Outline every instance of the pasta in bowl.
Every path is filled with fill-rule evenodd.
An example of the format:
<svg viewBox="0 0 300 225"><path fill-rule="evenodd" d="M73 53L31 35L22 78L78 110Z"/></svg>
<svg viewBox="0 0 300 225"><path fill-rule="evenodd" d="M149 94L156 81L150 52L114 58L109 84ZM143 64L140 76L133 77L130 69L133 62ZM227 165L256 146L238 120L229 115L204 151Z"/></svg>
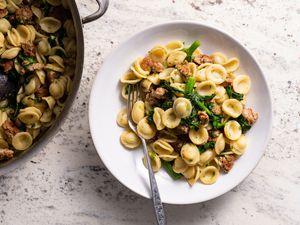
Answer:
<svg viewBox="0 0 300 225"><path fill-rule="evenodd" d="M153 143L149 147L149 151L152 156L154 169L159 171L155 174L162 201L171 204L188 204L206 201L226 193L245 179L256 166L263 154L270 133L272 114L272 109L269 91L264 75L253 57L239 42L220 30L197 22L185 21L174 21L153 26L135 35L115 49L104 62L95 80L90 98L89 111L89 118L92 138L98 153L102 161L109 170L120 182L133 191L147 198L151 198L149 191L148 172L143 163L143 153L135 146L139 146L139 139L129 130L123 127L127 125L125 104L127 97L127 83L123 84L122 80L132 84L139 83L141 89L147 90L151 86L160 86L161 80L167 81L172 76L172 82L165 83L178 91L175 99L179 99L174 110L174 98L172 107L165 104L166 109L159 107L153 107L153 123L148 124L148 114L149 107L142 98L144 105L144 111L139 109L136 117L146 129L146 136L161 134L159 138L153 139ZM210 138L210 133L206 124L201 125L201 128L186 135L188 145L183 149L183 159L180 151L176 151L172 145L179 139L176 133L168 132L179 122L166 124L167 118L177 118L175 111L182 117L189 112L182 109L189 105L184 99L187 81L182 79L182 75L177 70L175 61L184 56L181 50L190 46L194 40L198 40L201 35L201 54L205 53L213 59L214 64L222 65L225 69L228 77L233 73L237 75L248 75L251 81L251 86L248 93L242 93L246 96L246 102L238 100L244 107L245 103L259 113L259 118L249 131L241 135L239 139L234 141L227 138L223 132L213 141L219 144L212 146L208 146L202 157L198 147L205 144L195 144L190 141L190 136L198 143L205 142L207 133ZM207 73L206 69L212 63L204 63L195 67L190 60L187 66L192 72L196 83L192 91L202 96L208 96L215 95L214 100L222 109L222 105L227 99L227 92L241 92L234 87L235 83L248 84L242 79L232 83L230 90L218 84L223 77L223 69L212 67ZM149 56L154 55L157 61L166 60L167 64L162 72L148 74L146 70L135 65L137 58L141 63L151 49L156 50ZM230 144L235 157L234 165L226 175L221 167L220 170L213 159L225 155ZM120 140L120 136L123 132L130 137L129 141L134 146L126 151ZM197 150L200 154L200 158L196 166L188 165L190 156L196 155L193 159L197 159ZM175 172L175 179L179 173L178 180L174 180L166 171L166 165ZM229 101L229 113L240 109ZM240 62L236 71L227 73L227 69L234 70L236 59ZM229 135L235 130L235 125L228 125ZM176 51L170 59L164 57L172 51ZM239 118L230 117L227 121L235 121ZM138 77L131 68L143 76ZM204 163L211 160L210 166ZM187 181L192 184L196 180L192 187ZM226 151L222 149L225 144ZM187 97L193 106L193 102ZM180 122L186 118L180 118ZM199 132L201 138L197 138ZM225 64L228 59L232 60ZM209 74L210 80L206 79ZM173 42L169 40L180 40ZM230 161L228 155L226 160Z"/></svg>
<svg viewBox="0 0 300 225"><path fill-rule="evenodd" d="M123 108L117 115L117 124L125 129L120 140L123 146L129 149L139 148L141 142L135 133L128 128L127 116L130 116L136 125L138 134L147 141L150 156L152 163L153 171L157 172L163 166L172 178L177 179L184 177L191 186L198 181L208 185L216 182L221 172L229 173L235 162L244 153L247 146L247 140L245 134L254 124L258 118L258 114L251 108L246 107L247 95L251 88L251 80L249 76L235 73L240 65L238 57L228 58L225 54L220 52L209 55L202 53L199 40L194 42L186 49L183 41L175 40L163 45L155 46L148 52L147 56L137 58L128 71L121 77L122 89L128 90L132 84L138 84L143 93L143 98L134 104L130 115L127 115ZM216 56L223 56L221 60ZM166 137L172 136L172 139ZM123 96L126 101L127 97Z"/></svg>

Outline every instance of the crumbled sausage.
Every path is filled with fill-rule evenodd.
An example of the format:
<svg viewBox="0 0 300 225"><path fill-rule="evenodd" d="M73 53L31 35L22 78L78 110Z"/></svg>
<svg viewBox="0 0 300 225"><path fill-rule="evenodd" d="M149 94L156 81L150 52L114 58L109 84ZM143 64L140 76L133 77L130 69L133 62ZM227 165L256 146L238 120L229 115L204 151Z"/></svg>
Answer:
<svg viewBox="0 0 300 225"><path fill-rule="evenodd" d="M174 151L178 152L179 154L184 143L182 142L184 141L178 140L175 142L169 144L174 148Z"/></svg>
<svg viewBox="0 0 300 225"><path fill-rule="evenodd" d="M40 87L37 89L35 93L37 97L41 97L39 98L49 96L49 89L43 86L41 87Z"/></svg>
<svg viewBox="0 0 300 225"><path fill-rule="evenodd" d="M6 73L13 69L14 65L14 64L13 60L8 60L6 61L5 61L1 63L1 67L3 67L3 71Z"/></svg>
<svg viewBox="0 0 300 225"><path fill-rule="evenodd" d="M175 132L182 135L183 133L184 135L189 133L189 127L186 125L180 125L175 128Z"/></svg>
<svg viewBox="0 0 300 225"><path fill-rule="evenodd" d="M235 158L235 156L233 155L224 155L226 156L219 157L219 160L221 168L225 171L223 172L229 172L232 168L234 164Z"/></svg>
<svg viewBox="0 0 300 225"><path fill-rule="evenodd" d="M36 52L36 49L34 45L27 43L23 43L21 46L24 51L25 55L28 56L35 56Z"/></svg>
<svg viewBox="0 0 300 225"><path fill-rule="evenodd" d="M146 57L142 60L141 64L141 68L146 71L150 71L153 64L153 62L151 58L150 57Z"/></svg>
<svg viewBox="0 0 300 225"><path fill-rule="evenodd" d="M0 9L0 18L2 18L8 15L8 10L6 9Z"/></svg>
<svg viewBox="0 0 300 225"><path fill-rule="evenodd" d="M242 113L242 114L246 120L247 120L250 125L254 124L258 118L258 113L254 112L252 108L244 108L243 112Z"/></svg>
<svg viewBox="0 0 300 225"><path fill-rule="evenodd" d="M159 99L158 99L152 96L154 95L151 95L152 91L151 93L147 93L146 96L145 101L149 103L150 106L155 106L159 104Z"/></svg>
<svg viewBox="0 0 300 225"><path fill-rule="evenodd" d="M211 138L215 138L219 136L221 133L221 131L219 130L211 130L209 133L209 134Z"/></svg>
<svg viewBox="0 0 300 225"><path fill-rule="evenodd" d="M48 73L47 71L47 79L49 83L50 81L50 83L54 81L55 79L59 78L59 74L58 73L53 71L49 71Z"/></svg>
<svg viewBox="0 0 300 225"><path fill-rule="evenodd" d="M164 67L162 63L158 62L154 62L153 65L152 69L154 73L155 72L159 72L158 73L163 71L164 69Z"/></svg>
<svg viewBox="0 0 300 225"><path fill-rule="evenodd" d="M157 98L158 99L164 99L167 97L165 96L166 90L164 88L160 87L159 87L154 91L153 89L152 93L153 97Z"/></svg>
<svg viewBox="0 0 300 225"><path fill-rule="evenodd" d="M207 125L209 122L209 117L206 112L202 111L198 111L198 116L202 125Z"/></svg>
<svg viewBox="0 0 300 225"><path fill-rule="evenodd" d="M221 85L226 88L227 87L232 85L233 81L233 79L229 77L227 77L223 83Z"/></svg>
<svg viewBox="0 0 300 225"><path fill-rule="evenodd" d="M16 15L16 19L21 23L24 23L31 20L33 16L33 13L29 6L26 6L22 7L16 10L15 15Z"/></svg>
<svg viewBox="0 0 300 225"><path fill-rule="evenodd" d="M217 104L213 104L213 108L211 110L214 114L219 115L222 113L221 106Z"/></svg>
<svg viewBox="0 0 300 225"><path fill-rule="evenodd" d="M207 55L203 54L204 55L199 55L195 56L193 60L194 60L194 62L200 65L206 63L212 63L213 61L211 57Z"/></svg>
<svg viewBox="0 0 300 225"><path fill-rule="evenodd" d="M154 72L162 72L164 68L163 64L162 63L153 61L150 57L146 57L142 60L141 64L141 68L146 71L150 71L152 70Z"/></svg>
<svg viewBox="0 0 300 225"><path fill-rule="evenodd" d="M13 122L9 120L7 120L2 124L2 128L4 129L5 134L6 134L11 137L12 136L16 135L19 131L19 130Z"/></svg>
<svg viewBox="0 0 300 225"><path fill-rule="evenodd" d="M145 101L147 101L151 106L158 105L160 101L161 100L166 99L165 92L166 94L166 90L164 88L160 87L159 87L155 89L151 89L151 92L149 93L147 93Z"/></svg>
<svg viewBox="0 0 300 225"><path fill-rule="evenodd" d="M175 66L181 74L185 75L186 76L191 76L192 74L192 73L189 66L187 61L182 62L184 63L180 63Z"/></svg>
<svg viewBox="0 0 300 225"><path fill-rule="evenodd" d="M14 151L13 151L9 149L0 149L0 161L4 160L8 160L12 158L13 158L14 154Z"/></svg>
<svg viewBox="0 0 300 225"><path fill-rule="evenodd" d="M30 65L27 67L28 70L32 72L36 70L40 70L44 69L44 64L38 63L34 63Z"/></svg>

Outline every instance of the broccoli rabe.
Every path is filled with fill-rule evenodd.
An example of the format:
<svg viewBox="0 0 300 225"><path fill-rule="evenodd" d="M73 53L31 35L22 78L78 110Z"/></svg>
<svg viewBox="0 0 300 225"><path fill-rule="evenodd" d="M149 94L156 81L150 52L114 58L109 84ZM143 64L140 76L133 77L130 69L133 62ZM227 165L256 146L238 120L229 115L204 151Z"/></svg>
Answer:
<svg viewBox="0 0 300 225"><path fill-rule="evenodd" d="M182 174L177 173L173 170L171 162L163 161L162 162L163 166L168 174L175 180L177 180L181 178L182 176Z"/></svg>
<svg viewBox="0 0 300 225"><path fill-rule="evenodd" d="M215 147L215 142L214 141L210 141L198 147L199 152L202 153L209 149L211 149Z"/></svg>
<svg viewBox="0 0 300 225"><path fill-rule="evenodd" d="M154 109L152 109L148 112L147 119L147 120L149 124L154 124L153 116L154 114Z"/></svg>
<svg viewBox="0 0 300 225"><path fill-rule="evenodd" d="M232 86L227 86L226 88L226 92L229 98L233 98L239 100L239 101L243 100L244 96L243 94L240 94L236 92L232 89Z"/></svg>
<svg viewBox="0 0 300 225"><path fill-rule="evenodd" d="M200 47L201 44L199 40L195 40L197 41L194 41L190 47L188 48L183 49L182 51L184 51L187 55L185 59L190 62L192 61L192 56L195 51L198 47Z"/></svg>
<svg viewBox="0 0 300 225"><path fill-rule="evenodd" d="M193 108L191 115L186 118L182 118L181 121L181 125L185 125L192 129L196 129L197 130L201 124L201 122L199 118L196 110L194 109Z"/></svg>
<svg viewBox="0 0 300 225"><path fill-rule="evenodd" d="M240 115L236 120L241 126L242 129L242 133L246 133L249 129L250 131L251 126L248 121L247 121L243 115Z"/></svg>

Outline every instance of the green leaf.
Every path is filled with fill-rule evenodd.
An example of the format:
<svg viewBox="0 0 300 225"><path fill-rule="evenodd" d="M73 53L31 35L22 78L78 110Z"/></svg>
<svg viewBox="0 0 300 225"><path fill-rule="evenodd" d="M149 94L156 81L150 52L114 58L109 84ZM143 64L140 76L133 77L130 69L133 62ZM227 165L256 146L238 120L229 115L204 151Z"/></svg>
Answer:
<svg viewBox="0 0 300 225"><path fill-rule="evenodd" d="M194 78L193 77L189 77L186 84L185 89L185 94L192 93L194 88L195 82L196 82Z"/></svg>
<svg viewBox="0 0 300 225"><path fill-rule="evenodd" d="M161 108L164 110L166 110L173 107L173 101L171 100L167 100L161 104Z"/></svg>
<svg viewBox="0 0 300 225"><path fill-rule="evenodd" d="M198 116L197 111L197 109L196 111L194 107L191 114L191 115L186 118L182 118L181 121L181 125L185 125L192 129L198 130L200 125L201 125L201 122Z"/></svg>
<svg viewBox="0 0 300 225"><path fill-rule="evenodd" d="M252 126L250 125L243 115L241 115L235 120L241 125L242 131L242 133L246 133L247 131L251 129Z"/></svg>
<svg viewBox="0 0 300 225"><path fill-rule="evenodd" d="M244 96L243 94L240 94L236 92L232 89L232 86L227 86L226 88L226 92L229 97L229 98L233 98L239 100L239 101L243 100Z"/></svg>
<svg viewBox="0 0 300 225"><path fill-rule="evenodd" d="M199 40L195 40L197 41L194 41L190 47L186 49L183 49L183 50L187 55L185 59L190 62L192 61L192 56L195 50L199 47L200 47L201 44Z"/></svg>
<svg viewBox="0 0 300 225"><path fill-rule="evenodd" d="M177 180L181 178L182 176L182 174L177 173L173 170L172 165L171 163L166 161L162 161L163 166L168 174L175 180Z"/></svg>
<svg viewBox="0 0 300 225"><path fill-rule="evenodd" d="M205 143L205 144L198 147L199 152L202 153L209 149L213 149L215 146L215 142L213 141L212 141Z"/></svg>
<svg viewBox="0 0 300 225"><path fill-rule="evenodd" d="M154 109L152 109L148 112L147 119L147 120L149 124L154 124L153 116L154 114Z"/></svg>

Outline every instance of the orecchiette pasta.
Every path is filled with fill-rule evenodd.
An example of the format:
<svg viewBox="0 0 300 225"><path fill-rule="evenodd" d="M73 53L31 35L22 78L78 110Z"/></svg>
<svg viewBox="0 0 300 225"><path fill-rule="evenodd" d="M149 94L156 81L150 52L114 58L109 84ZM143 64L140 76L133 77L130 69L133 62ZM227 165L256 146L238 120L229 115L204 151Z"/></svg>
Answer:
<svg viewBox="0 0 300 225"><path fill-rule="evenodd" d="M239 67L240 62L239 61L238 59L234 57L235 58L231 58L229 59L224 63L222 64L225 69L226 69L227 73L235 72Z"/></svg>
<svg viewBox="0 0 300 225"><path fill-rule="evenodd" d="M235 141L232 141L231 145L232 147L232 152L238 155L240 155L244 154L245 150L247 146L247 141L245 135L241 135L239 139Z"/></svg>
<svg viewBox="0 0 300 225"><path fill-rule="evenodd" d="M185 163L190 166L195 165L199 162L200 156L200 154L198 148L193 144L185 144L181 149L181 156Z"/></svg>
<svg viewBox="0 0 300 225"><path fill-rule="evenodd" d="M71 90L76 64L77 41L72 16L67 6L69 4L64 0L30 1L14 0L0 0L1 17L0 20L0 55L1 61L0 92L0 162L11 159L18 151L22 151L30 148L35 140L52 126L54 122L63 110L66 101ZM7 148L10 154L2 157L2 148ZM130 83L131 75L124 78L129 78L123 83ZM58 8L60 13L54 13Z"/></svg>
<svg viewBox="0 0 300 225"><path fill-rule="evenodd" d="M136 77L143 79L143 78L147 78L147 76L150 72L151 71L147 71L143 69L142 68L141 64L143 59L144 58L138 58L135 62L133 66L131 68L132 72L136 75Z"/></svg>
<svg viewBox="0 0 300 225"><path fill-rule="evenodd" d="M225 149L225 146L226 142L225 144L225 139L223 135L224 134L220 134L217 138L215 145L215 151L218 155L219 154Z"/></svg>
<svg viewBox="0 0 300 225"><path fill-rule="evenodd" d="M166 47L169 52L183 49L184 46L182 42L177 40L176 41L172 41L166 44Z"/></svg>
<svg viewBox="0 0 300 225"><path fill-rule="evenodd" d="M185 59L187 55L185 52L181 51L174 51L170 53L167 59L167 62L168 66L173 66L177 64L182 63Z"/></svg>
<svg viewBox="0 0 300 225"><path fill-rule="evenodd" d="M210 163L210 161L212 161L213 160L215 156L215 152L212 150L208 150L204 152L200 155L199 165L200 164L202 166L204 166Z"/></svg>
<svg viewBox="0 0 300 225"><path fill-rule="evenodd" d="M177 157L179 158L176 158L174 162L173 167L174 172L178 173L182 173L188 169L188 165L185 162L181 157Z"/></svg>
<svg viewBox="0 0 300 225"><path fill-rule="evenodd" d="M154 142L152 146L154 151L159 155L168 155L172 154L174 150L172 146L167 142L163 140L159 139L158 140Z"/></svg>
<svg viewBox="0 0 300 225"><path fill-rule="evenodd" d="M196 167L194 166L189 166L183 173L182 171L182 175L188 180L194 177L196 172Z"/></svg>
<svg viewBox="0 0 300 225"><path fill-rule="evenodd" d="M122 76L121 81L122 83L133 84L137 83L141 81L141 78L138 78L132 71L128 71L130 72L127 72Z"/></svg>
<svg viewBox="0 0 300 225"><path fill-rule="evenodd" d="M167 51L165 47L161 46L158 46L154 47L151 51L150 49L149 56L150 58L156 62L164 62L166 59L167 55Z"/></svg>
<svg viewBox="0 0 300 225"><path fill-rule="evenodd" d="M195 166L197 167L194 167L195 169L193 176L191 176L191 177L187 179L187 181L191 186L195 184L199 179L200 177L200 173L201 171L199 166Z"/></svg>
<svg viewBox="0 0 300 225"><path fill-rule="evenodd" d="M145 105L143 101L137 101L133 106L131 114L132 120L137 124L144 118L145 114Z"/></svg>
<svg viewBox="0 0 300 225"><path fill-rule="evenodd" d="M148 153L150 158L151 164L151 165L153 172L158 172L160 170L161 166L161 161L158 155L154 152L153 151L149 151ZM146 168L148 168L146 159L144 156L143 161L143 162Z"/></svg>
<svg viewBox="0 0 300 225"><path fill-rule="evenodd" d="M246 108L246 99L251 87L251 81L249 76L235 74L239 67L239 59L233 57L228 59L225 53L215 52L210 55L204 54L199 48L200 44L197 40L188 48L184 48L184 42L176 40L156 46L149 51L147 56L138 58L131 67L121 78L122 88L121 95L127 101L129 92L137 88L130 88L134 85L139 86L141 91L139 100L132 106L131 118L137 125L137 133L147 141L153 171L156 172L163 166L173 179L185 178L190 185L194 185L199 181L205 184L214 184L217 180L221 171L228 173L233 166L235 161L245 152L247 145L245 133L249 130L257 119L257 114L251 109ZM128 148L128 141L122 141L126 135L131 137L134 147L139 146L139 140L133 131L125 131L121 136L121 143ZM117 124L126 129L128 125L126 109L122 109L117 116ZM41 117L49 118L47 109L43 109ZM60 65L59 60L52 60L54 64ZM58 55L47 50L51 56ZM142 161L147 168L145 157ZM39 78L41 84L44 78ZM32 105L28 98L27 103Z"/></svg>
<svg viewBox="0 0 300 225"><path fill-rule="evenodd" d="M220 65L216 64L213 64L209 66L205 69L205 71L207 79L212 81L216 84L220 84L224 82L226 78L227 73L224 67Z"/></svg>
<svg viewBox="0 0 300 225"><path fill-rule="evenodd" d="M205 168L201 171L199 179L200 179L202 183L207 184L212 184L216 182L219 176L219 171L216 167L212 166L209 166Z"/></svg>
<svg viewBox="0 0 300 225"><path fill-rule="evenodd" d="M202 126L197 129L199 130L191 129L189 132L189 137L192 142L197 145L201 145L207 142L207 141L209 137L209 135L207 129L204 127Z"/></svg>
<svg viewBox="0 0 300 225"><path fill-rule="evenodd" d="M168 68L166 69L161 72L160 72L158 76L160 80L165 80L169 81L172 76L172 72L176 69L172 68Z"/></svg>
<svg viewBox="0 0 300 225"><path fill-rule="evenodd" d="M240 125L237 121L233 120L228 121L225 125L224 129L224 133L227 138L231 140L235 140L239 139L242 134L242 130Z"/></svg>
<svg viewBox="0 0 300 225"><path fill-rule="evenodd" d="M244 75L240 75L235 78L234 77L233 84L233 90L238 93L243 94L248 94L249 90L250 92L251 85L251 81L249 77L250 76Z"/></svg>
<svg viewBox="0 0 300 225"><path fill-rule="evenodd" d="M136 148L140 145L140 140L138 136L132 131L128 130L125 130L121 135L120 139L122 144L127 148L131 149Z"/></svg>
<svg viewBox="0 0 300 225"><path fill-rule="evenodd" d="M142 136L145 139L149 139L153 138L156 134L156 130L155 126L148 123L147 118L148 117L144 117L142 120L141 119L137 125L137 131L141 137Z"/></svg>
<svg viewBox="0 0 300 225"><path fill-rule="evenodd" d="M0 32L4 34L5 34L11 29L11 25L9 21L7 19L3 18L1 18L0 21Z"/></svg>
<svg viewBox="0 0 300 225"><path fill-rule="evenodd" d="M54 33L58 31L61 27L62 26L61 21L53 17L45 17L41 19L39 23L42 30L48 33Z"/></svg>
<svg viewBox="0 0 300 225"><path fill-rule="evenodd" d="M13 136L12 141L12 146L17 150L23 151L24 150L28 149L32 144L33 140L30 134L31 133L25 132L20 132Z"/></svg>
<svg viewBox="0 0 300 225"><path fill-rule="evenodd" d="M166 127L165 126L163 122L162 119L164 112L164 110L160 108L156 107L154 109L153 120L156 126L157 130L162 130Z"/></svg>
<svg viewBox="0 0 300 225"><path fill-rule="evenodd" d="M167 110L163 113L162 117L162 121L165 126L172 129L173 128L177 127L180 123L181 119L176 115L174 110L171 108Z"/></svg>
<svg viewBox="0 0 300 225"><path fill-rule="evenodd" d="M224 53L220 52L214 52L216 53L212 53L211 56L212 59L215 64L223 64L227 61L227 57Z"/></svg>
<svg viewBox="0 0 300 225"><path fill-rule="evenodd" d="M124 127L124 128L128 126L127 110L128 109L124 108L120 110L117 116L117 122L119 126Z"/></svg>
<svg viewBox="0 0 300 225"><path fill-rule="evenodd" d="M239 117L242 113L243 109L243 106L241 102L235 99L228 99L223 102L222 107L223 112L229 116L235 118Z"/></svg>
<svg viewBox="0 0 300 225"><path fill-rule="evenodd" d="M173 105L173 109L177 117L181 118L185 118L189 116L192 112L192 105L190 101L190 100L187 99L182 97L180 97L175 100Z"/></svg>
<svg viewBox="0 0 300 225"><path fill-rule="evenodd" d="M206 96L213 95L216 91L216 86L214 82L210 81L204 81L199 83L198 82L196 89L197 92L201 95Z"/></svg>

